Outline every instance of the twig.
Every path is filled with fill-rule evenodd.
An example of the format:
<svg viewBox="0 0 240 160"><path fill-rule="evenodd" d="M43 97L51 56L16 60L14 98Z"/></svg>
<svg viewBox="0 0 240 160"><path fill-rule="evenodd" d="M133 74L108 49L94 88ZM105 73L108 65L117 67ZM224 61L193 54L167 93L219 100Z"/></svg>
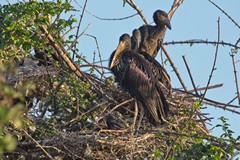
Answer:
<svg viewBox="0 0 240 160"><path fill-rule="evenodd" d="M240 49L240 46L237 46L237 44L234 45L234 44L229 43L221 41L222 42L211 41L198 39L194 39L192 40L178 41L166 42L162 43L165 45L169 45L184 44L191 44L189 45L196 44L208 44L217 45L217 44L221 45L225 46L224 45L236 48L236 49Z"/></svg>
<svg viewBox="0 0 240 160"><path fill-rule="evenodd" d="M218 88L223 86L223 84L218 84L216 85L208 86L208 90L211 89L213 89ZM196 88L197 91L205 90L206 88L207 87L204 87L200 88ZM195 92L195 88L194 90L188 90L188 92Z"/></svg>
<svg viewBox="0 0 240 160"><path fill-rule="evenodd" d="M109 70L109 67L104 66L100 65L96 65L92 64L89 62L86 63L88 64L84 64L80 65L81 68L88 67L93 67L94 69L97 68L95 69L101 68L102 69ZM107 73L112 73L110 71ZM98 72L101 74L99 70ZM84 61L87 59L83 60ZM82 57L81 56L81 58L82 58ZM96 64L96 63L95 62L95 64ZM105 73L106 73L106 72L105 71ZM103 76L104 76L104 75L103 74Z"/></svg>
<svg viewBox="0 0 240 160"><path fill-rule="evenodd" d="M214 103L209 102L205 102L205 103L218 108L229 111L236 114L240 115L240 112L229 108L226 108L227 104L223 106L217 105L212 104ZM230 106L229 104L228 106ZM205 100L206 100L206 99L205 98Z"/></svg>
<svg viewBox="0 0 240 160"><path fill-rule="evenodd" d="M81 24L85 10L87 2L87 0L85 0L84 6L82 12L81 16L80 14L80 19L78 24L77 29L75 36L75 40L74 41L71 45L71 47L66 50L70 50L73 45L75 45L76 42L80 36L79 37L79 32ZM72 60L74 60L74 53L72 56Z"/></svg>
<svg viewBox="0 0 240 160"><path fill-rule="evenodd" d="M173 4L170 11L169 11L168 15L169 19L171 19L173 15L178 8L183 2L185 0L174 0Z"/></svg>
<svg viewBox="0 0 240 160"><path fill-rule="evenodd" d="M85 78L81 72L79 68L76 67L74 63L71 62L71 61L64 52L59 45L55 42L53 38L48 32L45 27L41 25L42 26L39 26L42 31L45 35L46 37L49 41L52 46L62 58L66 63L68 66L78 77L82 79Z"/></svg>
<svg viewBox="0 0 240 160"><path fill-rule="evenodd" d="M240 38L239 38L236 43L235 45L238 45L239 41L240 43Z"/></svg>
<svg viewBox="0 0 240 160"><path fill-rule="evenodd" d="M234 69L233 73L234 71L235 82L237 94L239 106L240 104L240 96L238 83L237 72L234 58L234 53L230 53L231 58L232 56L233 71Z"/></svg>
<svg viewBox="0 0 240 160"><path fill-rule="evenodd" d="M136 13L132 15L120 18L104 18L97 16L94 14L85 9L85 13L86 12L97 19L101 20L105 20L109 21L114 20L121 20L128 19L137 15L139 14L137 13ZM79 7L83 9L83 8L85 8L80 5L75 1Z"/></svg>
<svg viewBox="0 0 240 160"><path fill-rule="evenodd" d="M86 59L79 54L74 50L72 49L73 52L76 56L77 54L77 58L78 57L86 63L93 68L95 69L93 70L96 70L99 74L105 78L106 78L104 74L103 75L99 69L98 68L100 67L97 66L96 68L96 65L94 65L86 60ZM87 65L82 65L85 66ZM110 68L105 68L108 69Z"/></svg>
<svg viewBox="0 0 240 160"><path fill-rule="evenodd" d="M35 144L47 155L47 157L53 160L55 159L41 146L31 135L29 135L25 130L21 130L25 133L25 135L31 139L33 141L34 141Z"/></svg>
<svg viewBox="0 0 240 160"><path fill-rule="evenodd" d="M77 31L75 37L77 38L78 37L81 24L83 18L84 12L85 14L86 5L88 1L89 0L85 0L84 6L82 12L81 16L80 14L80 19L77 27Z"/></svg>
<svg viewBox="0 0 240 160"><path fill-rule="evenodd" d="M79 38L84 34L91 24L90 22L80 35L79 34L71 44L70 47L69 45L67 51L72 49L72 48L76 43ZM73 58L74 58L74 57L73 56Z"/></svg>
<svg viewBox="0 0 240 160"><path fill-rule="evenodd" d="M201 98L200 102L201 103L207 92L208 88L208 87L210 84L213 73L216 68L215 69L216 63L218 52L219 43L218 45L217 43L216 47L215 56L214 55L214 60L210 75L209 76L208 82L207 83L206 88L202 96L202 100ZM218 43L220 41L220 18L219 16L217 23L218 21Z"/></svg>
<svg viewBox="0 0 240 160"><path fill-rule="evenodd" d="M96 121L97 123L106 116L108 115L118 108L128 103L133 101L135 99L132 98L130 99L129 99L117 105L109 111L103 116L99 117Z"/></svg>
<svg viewBox="0 0 240 160"><path fill-rule="evenodd" d="M82 119L83 116L88 114L92 112L97 108L108 103L107 101L106 101L102 103L97 105L96 106L91 108L85 112L81 114L79 119Z"/></svg>
<svg viewBox="0 0 240 160"><path fill-rule="evenodd" d="M240 27L237 23L233 18L230 17L232 16L230 16L222 9L216 4L210 0L208 1L211 3L221 11L236 25L240 30Z"/></svg>
<svg viewBox="0 0 240 160"><path fill-rule="evenodd" d="M197 89L194 82L190 69L185 58L185 56L182 56L183 59L187 69L188 73L190 77L191 82L193 86L195 93L198 95Z"/></svg>
<svg viewBox="0 0 240 160"><path fill-rule="evenodd" d="M199 95L197 91L197 89L194 82L190 69L185 58L185 56L182 56L183 59L187 69L189 75L191 80L191 82L193 86L194 90L197 96L198 95ZM196 112L202 124L205 128L204 132L205 130L207 133L208 135L209 133L209 132L207 128L206 124L202 117L203 115L202 116L201 111L196 110Z"/></svg>
<svg viewBox="0 0 240 160"><path fill-rule="evenodd" d="M143 15L141 10L139 8L134 2L133 0L126 0L127 3L138 12L139 15L146 25L148 25L148 23L146 19Z"/></svg>
<svg viewBox="0 0 240 160"><path fill-rule="evenodd" d="M240 108L239 106L228 104L220 102L215 101L207 98L203 98L204 100L215 104L220 105L227 106L235 108ZM179 89L173 88L174 91L177 91L191 95L195 97L199 98L203 97L201 95L197 95L188 91L184 91Z"/></svg>
<svg viewBox="0 0 240 160"><path fill-rule="evenodd" d="M97 48L100 62L100 65L103 66L102 61L100 50L98 42L96 37L92 35L86 34L84 34L93 38L94 38ZM102 78L104 74L104 71L102 67L102 71L101 78Z"/></svg>
<svg viewBox="0 0 240 160"><path fill-rule="evenodd" d="M187 89L178 71L173 62L171 58L167 52L164 46L163 45L162 43L161 46L161 47L163 51L168 59L170 63L178 78L181 84L185 91L187 91Z"/></svg>
<svg viewBox="0 0 240 160"><path fill-rule="evenodd" d="M238 96L235 96L232 100L227 103L228 105L231 104L234 100L238 98Z"/></svg>

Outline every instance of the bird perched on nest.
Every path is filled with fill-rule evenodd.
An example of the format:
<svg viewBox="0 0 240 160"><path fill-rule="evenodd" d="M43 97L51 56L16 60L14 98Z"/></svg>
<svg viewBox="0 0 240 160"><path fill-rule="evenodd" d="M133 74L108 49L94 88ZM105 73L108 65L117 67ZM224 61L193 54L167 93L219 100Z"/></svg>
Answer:
<svg viewBox="0 0 240 160"><path fill-rule="evenodd" d="M131 50L131 40L129 34L123 34L120 38L119 43L116 50L112 54L110 58L109 68L114 75L117 82L130 93L130 95L136 99L144 109L147 116L148 116L149 120L153 125L157 125L162 123L167 116L169 111L169 106L159 84L158 80L154 75L154 68L161 66L157 61L146 53L136 50Z"/></svg>
<svg viewBox="0 0 240 160"><path fill-rule="evenodd" d="M165 34L166 28L166 27L170 29L171 30L170 18L169 20L168 15L166 12L160 10L156 10L153 15L153 19L156 25L154 26L148 25L142 26L138 29L133 30L132 37L131 36L132 45L132 49L137 49L144 52L148 53L151 57L155 58L156 57L159 50Z"/></svg>

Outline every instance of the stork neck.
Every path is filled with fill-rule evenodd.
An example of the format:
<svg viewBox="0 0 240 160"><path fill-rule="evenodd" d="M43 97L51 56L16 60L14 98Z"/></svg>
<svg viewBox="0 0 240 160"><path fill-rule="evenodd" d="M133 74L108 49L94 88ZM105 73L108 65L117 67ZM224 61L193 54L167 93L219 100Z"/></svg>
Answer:
<svg viewBox="0 0 240 160"><path fill-rule="evenodd" d="M164 29L165 27L165 25L163 24L157 24L156 26L157 30L161 30L160 31Z"/></svg>

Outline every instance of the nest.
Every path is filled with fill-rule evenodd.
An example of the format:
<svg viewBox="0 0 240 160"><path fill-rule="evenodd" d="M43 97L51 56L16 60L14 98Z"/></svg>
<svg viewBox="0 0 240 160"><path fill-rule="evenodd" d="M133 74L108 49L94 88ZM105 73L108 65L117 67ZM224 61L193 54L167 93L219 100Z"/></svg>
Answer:
<svg viewBox="0 0 240 160"><path fill-rule="evenodd" d="M109 87L95 79L93 86L91 90L98 93L97 103L91 103L95 105L84 113L84 115L97 111L99 116L95 120L87 121L76 120L74 124L55 127L48 119L31 115L30 119L36 128L34 131L28 130L29 131L19 130L16 134L19 138L17 148L14 152L4 153L9 159L14 158L39 159L134 159L145 158L152 159L158 155L167 157L170 154L175 155L173 148L177 141L180 145L182 141L181 136L190 136L184 140L187 145L191 144L192 135L209 135L205 123L208 119L200 111L196 104L196 98L192 96L176 90L175 89L171 96L167 96L167 100L170 105L171 114L164 124L156 128L149 123L148 119L144 118L139 129L132 127L134 116L136 113L134 109L134 103L133 99L116 85ZM115 128L110 128L107 122L110 115L116 123L121 123ZM41 85L35 85L40 87L43 82L39 82ZM137 117L137 122L140 120ZM44 128L42 126L49 126ZM37 86L36 90L39 90Z"/></svg>

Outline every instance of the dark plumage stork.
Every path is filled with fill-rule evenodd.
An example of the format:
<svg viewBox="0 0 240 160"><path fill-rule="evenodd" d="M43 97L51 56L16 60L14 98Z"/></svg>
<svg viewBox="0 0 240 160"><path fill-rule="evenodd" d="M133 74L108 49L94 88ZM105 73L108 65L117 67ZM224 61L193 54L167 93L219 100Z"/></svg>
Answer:
<svg viewBox="0 0 240 160"><path fill-rule="evenodd" d="M153 19L156 24L155 26L148 25L142 26L138 29L140 31L136 31L137 29L134 30L132 37L132 43L134 44L139 42L140 41L138 50L148 53L151 57L155 58L159 50L165 34L166 28L166 27L170 29L171 30L170 18L169 20L168 15L166 12L160 10L156 10L153 15ZM140 32L140 36L135 33ZM136 41L136 37L139 38L141 39L139 40L138 38Z"/></svg>
<svg viewBox="0 0 240 160"><path fill-rule="evenodd" d="M134 29L132 33L131 42L131 49L136 50L138 50L140 48L141 38L141 34L140 30L136 29Z"/></svg>
<svg viewBox="0 0 240 160"><path fill-rule="evenodd" d="M145 112L148 117L150 122L155 125L162 123L165 117L167 117L169 111L169 107L161 88L157 79L154 75L153 67L157 68L157 67L161 66L155 59L151 57L146 53L140 53L140 51L134 50L131 49L131 40L129 34L123 34L120 38L118 46L116 50L112 54L110 58L109 68L115 76L116 81L131 94L131 96L135 98L140 104L144 108Z"/></svg>

